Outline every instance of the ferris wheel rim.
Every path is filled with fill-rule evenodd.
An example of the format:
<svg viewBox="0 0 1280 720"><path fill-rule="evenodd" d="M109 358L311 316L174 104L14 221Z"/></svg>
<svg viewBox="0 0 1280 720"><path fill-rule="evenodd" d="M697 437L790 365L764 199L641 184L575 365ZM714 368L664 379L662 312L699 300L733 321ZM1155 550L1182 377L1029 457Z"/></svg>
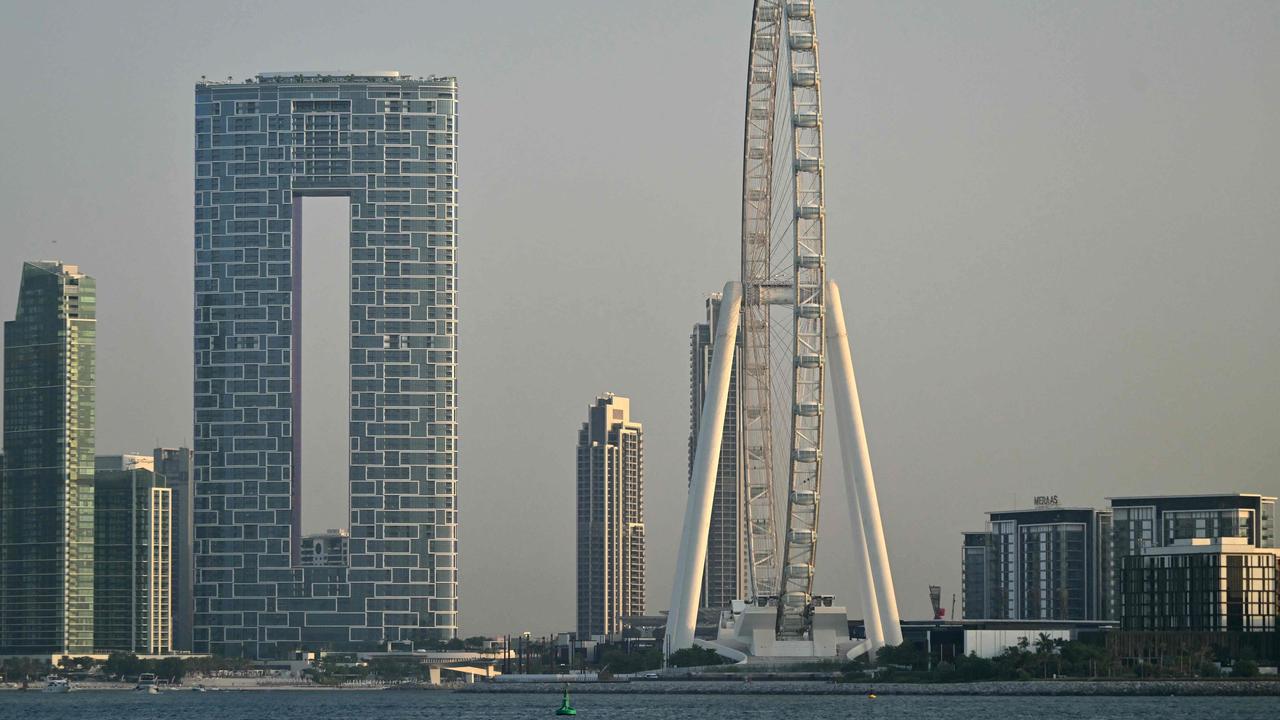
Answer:
<svg viewBox="0 0 1280 720"><path fill-rule="evenodd" d="M779 607L778 632L793 631L798 614L787 609L791 605L806 605L812 597L821 473L822 435L825 233L820 81L817 39L812 0L755 0L748 67L743 158L742 233L742 389L743 423L746 538L751 596L776 595ZM790 357L791 393L785 399L772 380L778 360L770 336L769 307L788 303L793 309ZM790 415L787 467L786 533L782 539L776 533L774 419ZM775 206L775 183L789 180L793 191L788 228L793 232L789 259L774 257L776 223L784 219ZM790 132L790 158L781 158L780 132ZM789 103L783 118L789 127L779 128L779 97ZM787 60L785 76L780 67L783 56ZM787 167L777 167L779 160L788 160ZM790 288L782 281L789 274Z"/></svg>

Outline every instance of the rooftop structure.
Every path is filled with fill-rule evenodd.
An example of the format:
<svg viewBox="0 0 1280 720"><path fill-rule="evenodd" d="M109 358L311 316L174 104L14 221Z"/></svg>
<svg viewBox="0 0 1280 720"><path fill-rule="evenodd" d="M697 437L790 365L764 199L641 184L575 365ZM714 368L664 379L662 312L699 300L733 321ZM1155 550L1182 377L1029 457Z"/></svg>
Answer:
<svg viewBox="0 0 1280 720"><path fill-rule="evenodd" d="M384 82L393 83L404 81L447 82L457 82L453 76L418 76L406 74L396 71L371 71L357 72L335 71L276 71L258 73L254 77L236 81L233 76L222 80L211 80L203 75L197 87L206 86L269 84L343 83L357 83L364 84Z"/></svg>

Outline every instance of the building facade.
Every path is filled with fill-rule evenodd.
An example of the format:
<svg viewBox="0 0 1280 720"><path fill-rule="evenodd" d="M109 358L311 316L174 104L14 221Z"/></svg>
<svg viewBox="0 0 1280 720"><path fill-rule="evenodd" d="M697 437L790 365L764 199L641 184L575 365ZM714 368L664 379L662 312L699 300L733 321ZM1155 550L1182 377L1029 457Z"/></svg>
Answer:
<svg viewBox="0 0 1280 720"><path fill-rule="evenodd" d="M728 609L732 600L746 597L744 562L744 538L741 469L739 458L739 419L737 384L737 354L730 376L730 385L707 544L707 553L700 597L700 607L715 610ZM714 335L722 297L716 292L706 301L706 320L694 325L691 337L691 423L689 445L689 466L691 474L714 345Z"/></svg>
<svg viewBox="0 0 1280 720"><path fill-rule="evenodd" d="M1275 548L1275 520L1276 498L1252 493L1211 494L1121 497L1109 498L1113 517L1112 555L1110 585L1120 587L1120 570L1125 558L1140 555L1148 549L1170 546L1181 540L1200 539L1243 538L1248 544L1261 548ZM1111 617L1120 618L1119 595L1112 593Z"/></svg>
<svg viewBox="0 0 1280 720"><path fill-rule="evenodd" d="M96 283L75 266L53 261L24 263L15 319L4 325L4 471L0 478L0 654L87 653L93 650L94 497L93 493L96 361Z"/></svg>
<svg viewBox="0 0 1280 720"><path fill-rule="evenodd" d="M1010 564L1001 562L1001 553L997 551L997 543L1003 539L993 532L963 532L962 567L962 618L999 620L1008 619L1007 614L1010 608L1008 585L1013 568Z"/></svg>
<svg viewBox="0 0 1280 720"><path fill-rule="evenodd" d="M302 647L318 649L411 648L415 641L451 640L457 633L457 185L457 84L453 78L414 78L391 72L366 74L265 73L245 82L200 82L195 89L195 608L194 649L229 655L274 657ZM308 470L302 466L302 197L342 196L350 199L349 311L349 433L350 565L345 568L301 567L301 500Z"/></svg>
<svg viewBox="0 0 1280 720"><path fill-rule="evenodd" d="M1241 536L1224 536L1216 538L1177 538L1163 546L1142 548L1137 554L1125 556L1121 562L1120 607L1121 627L1126 630L1154 631L1253 632L1274 632L1277 627L1277 566L1280 550L1255 546Z"/></svg>
<svg viewBox="0 0 1280 720"><path fill-rule="evenodd" d="M348 531L341 529L330 529L323 533L308 534L303 537L301 551L301 565L306 566L320 566L343 567L349 564L349 553L350 537Z"/></svg>
<svg viewBox="0 0 1280 720"><path fill-rule="evenodd" d="M1109 591L1106 581L1109 574L1110 513L1089 508L1069 508L1053 506L1027 510L990 512L987 531L965 534L962 552L963 619L1036 620L1105 620Z"/></svg>
<svg viewBox="0 0 1280 720"><path fill-rule="evenodd" d="M94 644L98 652L123 651L145 654L158 654L172 652L172 614L174 579L172 572L172 499L164 478L146 469L99 469L95 471Z"/></svg>
<svg viewBox="0 0 1280 720"><path fill-rule="evenodd" d="M189 448L156 448L153 452L153 464L156 474L161 477L171 496L172 568L172 648L178 652L190 652L193 648L194 598L193 486L192 471L193 451Z"/></svg>
<svg viewBox="0 0 1280 720"><path fill-rule="evenodd" d="M598 398L588 411L588 419L580 429L577 450L577 618L578 638L621 635L623 618L644 615L645 579L645 537L643 491L643 430L641 424L630 419L629 398L608 394Z"/></svg>
<svg viewBox="0 0 1280 720"><path fill-rule="evenodd" d="M95 460L95 470L113 470L118 471L140 469L155 471L155 460L154 455L145 455L133 453L113 455L96 455Z"/></svg>

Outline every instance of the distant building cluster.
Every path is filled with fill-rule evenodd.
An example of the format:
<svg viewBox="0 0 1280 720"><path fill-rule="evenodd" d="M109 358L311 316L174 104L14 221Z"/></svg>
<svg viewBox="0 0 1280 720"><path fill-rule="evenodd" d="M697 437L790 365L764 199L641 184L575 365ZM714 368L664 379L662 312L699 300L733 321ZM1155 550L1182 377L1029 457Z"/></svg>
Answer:
<svg viewBox="0 0 1280 720"><path fill-rule="evenodd" d="M156 448L152 453L97 454L97 297L95 280L70 263L37 260L23 264L17 309L3 332L3 452L0 456L0 655L196 652L259 659L290 658L307 651L411 653L421 647L460 643L458 518L457 85L455 79L384 74L264 73L244 82L201 82L195 86L193 447ZM1275 497L1235 493L1111 498L1106 509L1060 506L1056 497L1039 498L1034 508L990 512L984 530L962 534L962 616L1002 635L1051 624L1066 638L1073 622L1140 632L1275 633L1278 613ZM647 615L644 432L627 396L597 396L578 432L576 455L576 622L578 643L652 643L667 618ZM347 292L347 428L347 526L304 535L301 501L307 478L323 474L302 465L302 198L346 197L350 210ZM773 518L746 525L745 503L772 496L767 483L744 487L744 459L769 458L768 444L743 441L764 413L746 408L738 389L769 369L759 363L711 364L723 297L711 295L690 337L690 477L710 383L723 390L726 367L731 367L715 480L699 606L712 621L745 599L807 617L831 607L831 596L811 595L813 558L788 563L783 580L805 584L789 596L751 597L755 575L775 554L750 538ZM808 467L814 489L788 489L813 522L786 534L788 548L814 547L819 448L792 447L790 461ZM809 390L821 401L824 334L787 366L817 378ZM823 405L794 397L763 399L783 404L820 439ZM794 317L815 322L825 311L815 289ZM821 255L806 255L800 270L821 269ZM936 586L932 591L937 626L945 615ZM688 546L687 569L699 562L702 546Z"/></svg>
<svg viewBox="0 0 1280 720"><path fill-rule="evenodd" d="M1246 493L1111 498L1109 509L1058 507L1053 497L1034 509L990 512L985 531L964 533L962 551L963 618L984 620L1113 621L1126 631L1275 632L1280 607L1277 603L1277 573L1280 557L1275 541L1276 497Z"/></svg>
<svg viewBox="0 0 1280 720"><path fill-rule="evenodd" d="M159 448L151 454L96 455L96 285L93 278L60 261L25 263L16 316L4 326L4 451L0 474L0 654L83 654L121 650L150 654L185 651L260 659L292 658L305 649L396 652L453 641L458 634L457 377L457 83L453 78L377 74L265 73L245 82L199 82L194 95L194 448ZM302 533L302 198L340 196L350 201L349 325L347 426L349 526L314 535ZM642 506L625 509L639 529L628 529L626 587L643 586ZM634 594L616 611L634 612ZM638 464L625 481L639 482Z"/></svg>
<svg viewBox="0 0 1280 720"><path fill-rule="evenodd" d="M191 578L191 449L162 447L151 454L96 455L96 283L75 266L56 262L28 262L23 267L16 317L4 327L4 452L0 469L0 654L52 655L120 651L154 654L191 650L192 609Z"/></svg>

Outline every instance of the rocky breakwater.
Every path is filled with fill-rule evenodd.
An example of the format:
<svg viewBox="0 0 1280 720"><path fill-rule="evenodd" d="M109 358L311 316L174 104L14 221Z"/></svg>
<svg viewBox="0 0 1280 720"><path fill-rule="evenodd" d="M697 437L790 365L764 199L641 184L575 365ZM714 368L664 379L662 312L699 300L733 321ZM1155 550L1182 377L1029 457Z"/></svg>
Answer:
<svg viewBox="0 0 1280 720"><path fill-rule="evenodd" d="M616 694L837 695L864 695L874 691L878 695L1057 696L1280 696L1280 680L1218 680L1076 681L1058 680L957 683L843 683L814 681L690 680L638 680L627 682L578 683L572 688L575 694ZM553 694L562 690L563 684L547 683L481 683L460 687L458 692Z"/></svg>

